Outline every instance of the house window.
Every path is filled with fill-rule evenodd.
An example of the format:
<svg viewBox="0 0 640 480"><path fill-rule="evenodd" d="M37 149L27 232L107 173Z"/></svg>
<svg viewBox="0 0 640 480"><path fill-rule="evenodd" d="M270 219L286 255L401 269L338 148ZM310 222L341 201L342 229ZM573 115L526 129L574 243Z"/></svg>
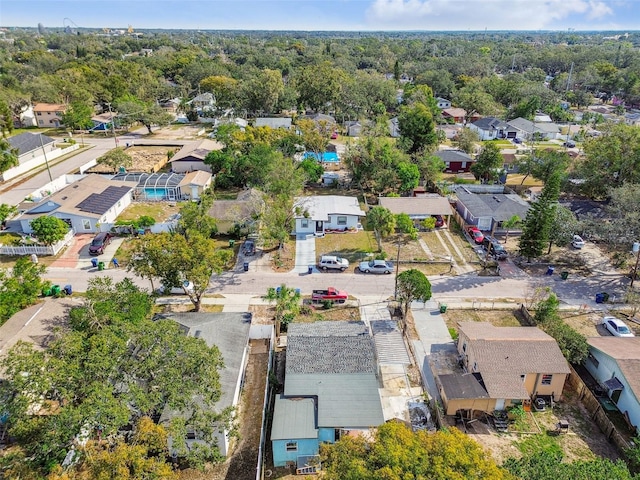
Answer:
<svg viewBox="0 0 640 480"><path fill-rule="evenodd" d="M347 217L345 216L338 216L337 219L337 225L346 225L347 223Z"/></svg>
<svg viewBox="0 0 640 480"><path fill-rule="evenodd" d="M90 220L86 219L83 219L82 221L83 225L83 229L86 230L91 230L91 225Z"/></svg>
<svg viewBox="0 0 640 480"><path fill-rule="evenodd" d="M305 229L309 227L309 220L307 219L302 219L301 222L301 228L305 228Z"/></svg>
<svg viewBox="0 0 640 480"><path fill-rule="evenodd" d="M547 374L543 375L542 374L542 379L541 384L544 385L551 385L552 381L553 375Z"/></svg>
<svg viewBox="0 0 640 480"><path fill-rule="evenodd" d="M37 112L37 116L41 116L43 114L41 112Z"/></svg>
<svg viewBox="0 0 640 480"><path fill-rule="evenodd" d="M592 353L588 353L588 358L592 364L593 364L596 369L599 367L599 361Z"/></svg>
<svg viewBox="0 0 640 480"><path fill-rule="evenodd" d="M295 452L298 450L297 443L298 442L287 442L286 445L286 451L289 452Z"/></svg>
<svg viewBox="0 0 640 480"><path fill-rule="evenodd" d="M450 167L450 162L446 161L448 162L445 162L446 169L449 169Z"/></svg>
<svg viewBox="0 0 640 480"><path fill-rule="evenodd" d="M467 348L467 344L465 341L462 346L462 351L465 352L466 352Z"/></svg>
<svg viewBox="0 0 640 480"><path fill-rule="evenodd" d="M39 122L37 122L41 125L44 125L44 121L43 120L39 120Z"/></svg>
<svg viewBox="0 0 640 480"><path fill-rule="evenodd" d="M524 382L526 378L526 375L524 374L523 373L520 377L522 382Z"/></svg>

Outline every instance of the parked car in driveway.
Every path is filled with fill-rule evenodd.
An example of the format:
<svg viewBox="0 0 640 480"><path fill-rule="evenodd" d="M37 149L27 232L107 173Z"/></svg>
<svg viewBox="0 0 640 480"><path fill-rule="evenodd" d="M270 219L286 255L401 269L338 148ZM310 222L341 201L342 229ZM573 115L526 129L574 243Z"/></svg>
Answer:
<svg viewBox="0 0 640 480"><path fill-rule="evenodd" d="M384 274L390 274L393 272L394 268L393 264L384 260L372 260L361 262L358 266L358 270L363 273Z"/></svg>
<svg viewBox="0 0 640 480"><path fill-rule="evenodd" d="M186 280L183 281L181 286L173 287L169 289L162 285L156 289L156 293L160 295L169 295L167 294L176 295L182 295L193 292L194 286L192 282Z"/></svg>
<svg viewBox="0 0 640 480"><path fill-rule="evenodd" d="M467 230L468 234L469 234L476 244L482 244L484 237L483 233L475 226L469 226Z"/></svg>
<svg viewBox="0 0 640 480"><path fill-rule="evenodd" d="M482 245L488 256L491 256L498 260L505 260L508 258L508 254L505 248L500 244L498 240L494 238L489 236L485 236L483 240Z"/></svg>
<svg viewBox="0 0 640 480"><path fill-rule="evenodd" d="M100 255L104 253L106 246L110 244L112 236L107 232L102 232L97 234L92 241L90 245L89 250L90 255Z"/></svg>
<svg viewBox="0 0 640 480"><path fill-rule="evenodd" d="M607 331L613 335L619 337L633 337L635 336L626 324L621 320L615 317L607 316L602 319L602 324Z"/></svg>
<svg viewBox="0 0 640 480"><path fill-rule="evenodd" d="M563 146L564 146L568 148L574 148L576 147L576 143L574 141L570 140L565 142L564 141Z"/></svg>
<svg viewBox="0 0 640 480"><path fill-rule="evenodd" d="M436 219L435 227L438 228L445 226L445 222L444 219L442 215L432 215L432 217Z"/></svg>
<svg viewBox="0 0 640 480"><path fill-rule="evenodd" d="M247 256L251 256L255 254L256 252L255 241L251 239L249 239L244 242L243 249L243 254Z"/></svg>
<svg viewBox="0 0 640 480"><path fill-rule="evenodd" d="M348 260L337 256L327 255L322 255L318 264L318 268L324 271L330 270L334 270L345 271L349 266Z"/></svg>
<svg viewBox="0 0 640 480"><path fill-rule="evenodd" d="M583 239L578 235L574 235L573 238L571 245L576 249L581 249L584 247L585 243Z"/></svg>

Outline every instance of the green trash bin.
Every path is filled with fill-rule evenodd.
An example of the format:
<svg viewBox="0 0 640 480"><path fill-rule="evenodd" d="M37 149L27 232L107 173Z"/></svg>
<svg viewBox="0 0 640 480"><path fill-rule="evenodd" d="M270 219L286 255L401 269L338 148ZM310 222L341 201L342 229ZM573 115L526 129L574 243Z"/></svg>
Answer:
<svg viewBox="0 0 640 480"><path fill-rule="evenodd" d="M44 287L41 292L43 297L51 296L51 287Z"/></svg>
<svg viewBox="0 0 640 480"><path fill-rule="evenodd" d="M570 273L566 271L562 271L564 272L561 272L561 278L562 280L566 280L568 278L569 274Z"/></svg>
<svg viewBox="0 0 640 480"><path fill-rule="evenodd" d="M51 295L55 296L60 295L61 291L61 286L56 284L51 287Z"/></svg>
<svg viewBox="0 0 640 480"><path fill-rule="evenodd" d="M231 239L233 240L229 240L229 247L232 247L233 248L235 244L235 240Z"/></svg>
<svg viewBox="0 0 640 480"><path fill-rule="evenodd" d="M98 262L98 269L99 271L103 271L105 267L105 263L103 261L99 261L101 262Z"/></svg>
<svg viewBox="0 0 640 480"><path fill-rule="evenodd" d="M602 292L603 300L603 302L607 302L609 299L610 295L606 292Z"/></svg>
<svg viewBox="0 0 640 480"><path fill-rule="evenodd" d="M439 308L440 313L446 313L447 309L447 305L445 304L441 304Z"/></svg>

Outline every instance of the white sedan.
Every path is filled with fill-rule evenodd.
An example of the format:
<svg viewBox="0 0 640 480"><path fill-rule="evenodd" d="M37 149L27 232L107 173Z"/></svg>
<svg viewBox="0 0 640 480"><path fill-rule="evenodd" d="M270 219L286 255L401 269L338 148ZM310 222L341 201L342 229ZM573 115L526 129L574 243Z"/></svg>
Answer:
<svg viewBox="0 0 640 480"><path fill-rule="evenodd" d="M608 316L603 318L602 324L608 332L615 336L620 337L634 337L634 334L624 322L615 317Z"/></svg>
<svg viewBox="0 0 640 480"><path fill-rule="evenodd" d="M386 274L391 274L394 268L392 263L384 260L371 260L369 261L361 262L357 268L363 273Z"/></svg>
<svg viewBox="0 0 640 480"><path fill-rule="evenodd" d="M576 249L581 249L584 247L585 243L583 239L578 235L574 235L573 238L571 245Z"/></svg>

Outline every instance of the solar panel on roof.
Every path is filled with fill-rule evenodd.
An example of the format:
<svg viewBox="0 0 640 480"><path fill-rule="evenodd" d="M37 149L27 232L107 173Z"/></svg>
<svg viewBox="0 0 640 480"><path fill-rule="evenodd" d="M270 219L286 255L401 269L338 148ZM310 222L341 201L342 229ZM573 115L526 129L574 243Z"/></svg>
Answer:
<svg viewBox="0 0 640 480"><path fill-rule="evenodd" d="M107 212L111 208L124 196L132 189L129 187L124 186L120 187L110 186L101 193L94 193L90 195L76 206L80 211L101 215Z"/></svg>

